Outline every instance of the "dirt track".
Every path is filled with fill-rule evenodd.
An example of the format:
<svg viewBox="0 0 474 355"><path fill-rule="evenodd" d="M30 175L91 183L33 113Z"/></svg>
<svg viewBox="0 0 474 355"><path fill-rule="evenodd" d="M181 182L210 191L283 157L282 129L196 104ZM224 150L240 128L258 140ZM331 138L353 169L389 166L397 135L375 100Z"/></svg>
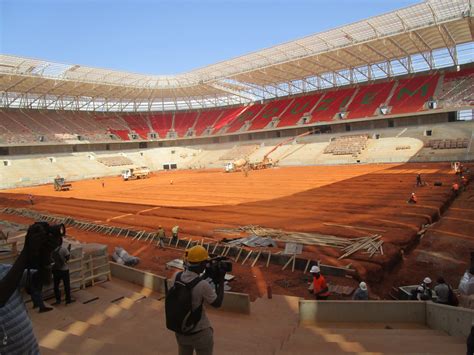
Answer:
<svg viewBox="0 0 474 355"><path fill-rule="evenodd" d="M283 229L287 231L304 231L335 235L350 238L371 234L370 230L378 230L384 241L384 254L370 258L361 252L348 259L336 260L341 251L328 248L305 247L303 256L329 264L355 268L361 278L373 282L379 282L401 259L400 250L412 247L417 241L416 235L422 225L435 221L449 199L451 183L455 180L448 164L423 164L308 167L280 168L251 172L247 178L241 173L228 174L218 171L179 171L158 173L150 179L124 182L119 178L73 182L73 190L66 192L54 192L52 185L3 191L0 195L0 206L27 206L26 194L33 194L36 200L33 209L122 226L132 226L154 231L160 223L168 230L177 223L181 229L181 236L202 237L218 239L227 235L215 233L216 228L228 228L250 224ZM414 188L416 173L420 173L429 185L421 188ZM416 191L419 201L415 206L405 203L412 191ZM470 238L472 229L451 231ZM327 223L347 225L366 228L356 230ZM433 181L442 181L442 186L433 186ZM145 265L153 256L147 254ZM86 240L95 239L89 235Z"/></svg>

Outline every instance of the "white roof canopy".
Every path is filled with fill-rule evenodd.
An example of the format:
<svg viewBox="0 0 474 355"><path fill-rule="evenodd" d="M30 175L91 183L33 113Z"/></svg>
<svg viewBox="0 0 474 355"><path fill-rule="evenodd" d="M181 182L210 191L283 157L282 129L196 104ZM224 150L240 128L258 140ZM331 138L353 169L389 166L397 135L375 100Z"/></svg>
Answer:
<svg viewBox="0 0 474 355"><path fill-rule="evenodd" d="M432 52L446 47L451 65L458 64L457 45L473 42L472 0L431 0L412 6L252 53L185 73L171 76L137 74L75 65L69 65L0 54L0 91L2 95L1 107L28 107L124 110L186 109L242 103L317 89L330 85L346 84L378 78L381 74L389 77L397 74L393 66L395 62L406 73L414 72L412 60L413 55L420 55L428 70L437 67Z"/></svg>

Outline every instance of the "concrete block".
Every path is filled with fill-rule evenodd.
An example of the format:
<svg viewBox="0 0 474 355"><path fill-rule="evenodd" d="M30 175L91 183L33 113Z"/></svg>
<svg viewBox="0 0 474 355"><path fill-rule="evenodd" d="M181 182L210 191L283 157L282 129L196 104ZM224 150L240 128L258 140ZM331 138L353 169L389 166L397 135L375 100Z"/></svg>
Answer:
<svg viewBox="0 0 474 355"><path fill-rule="evenodd" d="M460 307L455 307L428 302L426 303L426 316L427 324L430 328L444 331L452 336L458 336L467 337L470 332L471 327L474 320L474 310Z"/></svg>
<svg viewBox="0 0 474 355"><path fill-rule="evenodd" d="M114 262L110 262L110 268L112 276L119 279L145 287L164 294L165 292L165 282L168 282L168 287L172 287L169 281L164 277L130 267L118 264ZM224 300L220 310L245 314L250 314L250 298L248 294L232 292L225 292Z"/></svg>
<svg viewBox="0 0 474 355"><path fill-rule="evenodd" d="M160 293L165 293L165 284L166 278L147 272L123 265L118 264L114 262L110 262L110 268L112 276L122 280L136 284L153 290Z"/></svg>

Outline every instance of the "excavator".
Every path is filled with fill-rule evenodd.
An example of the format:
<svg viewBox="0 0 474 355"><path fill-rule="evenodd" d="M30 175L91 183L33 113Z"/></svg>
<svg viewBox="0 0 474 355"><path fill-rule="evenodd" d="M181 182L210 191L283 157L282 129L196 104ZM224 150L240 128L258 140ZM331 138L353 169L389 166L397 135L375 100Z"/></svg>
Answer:
<svg viewBox="0 0 474 355"><path fill-rule="evenodd" d="M268 152L264 156L261 161L257 162L251 163L246 159L242 158L232 162L227 163L225 167L225 172L233 172L242 171L246 169L257 170L265 169L274 167L278 161L273 161L269 156L276 150L280 147L297 139L309 135L314 132L308 131L304 133L297 136L291 137L281 142L275 146Z"/></svg>

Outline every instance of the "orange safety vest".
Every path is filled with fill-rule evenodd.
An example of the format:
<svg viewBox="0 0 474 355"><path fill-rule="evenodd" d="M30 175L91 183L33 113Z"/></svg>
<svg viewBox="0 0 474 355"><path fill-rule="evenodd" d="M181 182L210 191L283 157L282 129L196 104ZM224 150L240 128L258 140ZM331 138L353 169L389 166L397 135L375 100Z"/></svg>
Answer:
<svg viewBox="0 0 474 355"><path fill-rule="evenodd" d="M314 277L313 280L313 290L314 294L316 294L320 292L322 290L328 288L325 278L324 278L321 274L319 278ZM321 296L328 296L330 295L329 290L323 293L319 295Z"/></svg>

